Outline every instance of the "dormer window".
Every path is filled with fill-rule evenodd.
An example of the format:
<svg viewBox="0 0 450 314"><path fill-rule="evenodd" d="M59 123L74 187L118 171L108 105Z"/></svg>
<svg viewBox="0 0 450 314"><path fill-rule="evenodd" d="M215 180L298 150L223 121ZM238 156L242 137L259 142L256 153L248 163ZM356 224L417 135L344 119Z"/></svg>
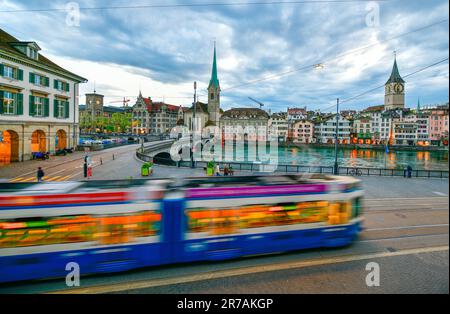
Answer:
<svg viewBox="0 0 450 314"><path fill-rule="evenodd" d="M33 60L38 60L38 53L35 49L31 48L28 48L28 52L27 56L30 58L35 59Z"/></svg>
<svg viewBox="0 0 450 314"><path fill-rule="evenodd" d="M33 42L18 42L16 43L11 43L12 46L19 51L24 54L28 57L35 60L38 60L39 55L38 53L41 49L37 43Z"/></svg>

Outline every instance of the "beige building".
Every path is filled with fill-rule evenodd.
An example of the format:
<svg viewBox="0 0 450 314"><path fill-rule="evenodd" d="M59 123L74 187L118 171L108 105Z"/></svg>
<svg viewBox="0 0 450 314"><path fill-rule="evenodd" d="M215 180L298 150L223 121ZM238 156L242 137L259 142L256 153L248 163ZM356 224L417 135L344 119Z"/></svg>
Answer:
<svg viewBox="0 0 450 314"><path fill-rule="evenodd" d="M36 42L21 41L0 29L0 162L5 163L28 160L32 158L32 153L41 152L47 152L54 153L57 149L68 148L75 148L78 142L79 132L79 115L78 104L79 84L87 82L87 80L62 68L40 54L40 48Z"/></svg>
<svg viewBox="0 0 450 314"><path fill-rule="evenodd" d="M225 140L233 140L242 141L246 140L251 141L267 141L269 136L268 129L269 115L264 110L253 108L236 108L224 112L220 120L220 129Z"/></svg>
<svg viewBox="0 0 450 314"><path fill-rule="evenodd" d="M173 105L167 104L163 102L154 102L150 97L144 98L141 93L140 93L136 102L132 110L132 130L133 134L142 135L169 135L172 129L177 126L177 122L183 117L183 108Z"/></svg>

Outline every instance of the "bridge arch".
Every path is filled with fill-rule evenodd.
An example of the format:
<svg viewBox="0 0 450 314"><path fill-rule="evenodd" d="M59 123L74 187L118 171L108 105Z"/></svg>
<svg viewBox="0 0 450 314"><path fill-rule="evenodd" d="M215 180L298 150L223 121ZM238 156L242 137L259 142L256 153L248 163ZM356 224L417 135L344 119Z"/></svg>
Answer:
<svg viewBox="0 0 450 314"><path fill-rule="evenodd" d="M172 160L170 153L166 152L160 152L153 157L153 162L156 164L158 164L172 166L176 166L177 164L176 162Z"/></svg>

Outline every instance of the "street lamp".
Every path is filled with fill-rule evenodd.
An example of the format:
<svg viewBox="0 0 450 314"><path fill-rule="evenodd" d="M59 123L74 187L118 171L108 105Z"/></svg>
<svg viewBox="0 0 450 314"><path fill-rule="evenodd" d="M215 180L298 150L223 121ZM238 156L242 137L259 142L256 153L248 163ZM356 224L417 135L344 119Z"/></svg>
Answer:
<svg viewBox="0 0 450 314"><path fill-rule="evenodd" d="M335 145L335 157L334 170L334 174L337 175L339 174L338 161L338 154L339 136L339 97L337 100L337 105L336 124Z"/></svg>
<svg viewBox="0 0 450 314"><path fill-rule="evenodd" d="M191 153L190 151L191 157L191 168L195 169L194 152L194 136L196 124L195 122L196 120L196 107L197 99L196 101L197 96L196 95L197 87L197 83L195 80L194 85L194 100L193 109L194 107L193 114L192 128L191 137Z"/></svg>

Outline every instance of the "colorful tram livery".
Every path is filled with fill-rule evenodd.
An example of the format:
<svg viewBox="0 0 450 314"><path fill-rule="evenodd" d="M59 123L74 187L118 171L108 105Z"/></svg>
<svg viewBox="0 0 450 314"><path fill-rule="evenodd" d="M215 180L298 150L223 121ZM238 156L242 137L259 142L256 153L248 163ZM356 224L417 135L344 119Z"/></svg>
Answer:
<svg viewBox="0 0 450 314"><path fill-rule="evenodd" d="M356 238L362 227L362 198L364 194L357 179L343 177L315 176L306 180L296 176L262 176L258 177L240 177L194 178L181 181L157 180L90 182L27 184L0 184L0 282L7 282L47 278L63 277L67 274L66 265L74 262L79 264L81 275L123 271L142 267L183 262L230 259L245 256L320 247L335 247L348 245Z"/></svg>

